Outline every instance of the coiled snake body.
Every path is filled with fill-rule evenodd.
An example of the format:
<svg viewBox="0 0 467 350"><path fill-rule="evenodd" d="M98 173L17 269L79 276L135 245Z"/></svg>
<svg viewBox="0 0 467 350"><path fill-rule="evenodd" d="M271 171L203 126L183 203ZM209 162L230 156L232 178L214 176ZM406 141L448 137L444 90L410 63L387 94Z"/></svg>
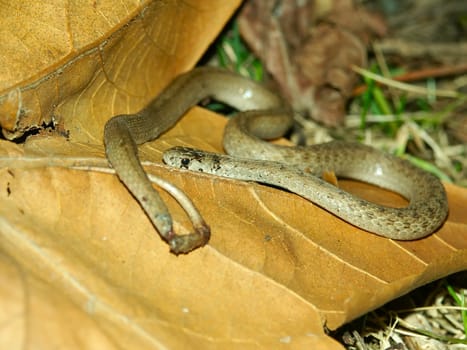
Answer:
<svg viewBox="0 0 467 350"><path fill-rule="evenodd" d="M224 135L224 148L230 156L216 154L178 147L165 152L164 161L170 165L187 169L207 172L221 176L270 184L284 188L311 201L353 225L382 236L400 240L409 240L421 238L435 231L445 220L448 210L446 194L443 186L437 178L403 160L361 144L337 141L305 147L289 147L274 145L262 140L281 137L294 122L291 111L281 98L255 82L224 70L204 67L195 69L179 76L156 98L146 108L135 114L119 115L112 118L106 123L104 135L107 157L122 181L139 202L161 235L169 244L174 253L185 253L205 244L209 238L209 227L202 221L194 223L194 232L180 237L173 232L171 215L156 190L152 186L138 158L137 145L154 139L171 127L187 110L207 97L226 103L242 111L228 122ZM378 205L356 197L318 178L324 171L333 171L338 176L364 181L397 192L409 200L409 205L404 208L391 208Z"/></svg>

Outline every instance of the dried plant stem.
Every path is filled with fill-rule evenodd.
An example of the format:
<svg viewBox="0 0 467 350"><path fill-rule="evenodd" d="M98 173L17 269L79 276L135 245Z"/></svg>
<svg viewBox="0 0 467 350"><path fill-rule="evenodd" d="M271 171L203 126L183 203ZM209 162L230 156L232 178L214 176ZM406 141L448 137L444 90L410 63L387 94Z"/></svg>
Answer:
<svg viewBox="0 0 467 350"><path fill-rule="evenodd" d="M95 157L68 157L39 156L35 157L24 157L18 158L4 157L0 157L0 168L13 167L27 169L50 167L57 167L77 170L98 172L108 174L115 174L115 170L110 167L106 159ZM180 189L169 182L147 173L150 182L164 189L167 192L177 201L187 214L193 225L206 225L204 220L199 211L189 197ZM156 164L147 161L142 162L143 166L155 166Z"/></svg>
<svg viewBox="0 0 467 350"><path fill-rule="evenodd" d="M409 92L422 95L434 95L439 97L458 98L461 96L457 91L449 90L443 90L439 89L435 90L431 90L426 88L400 82L393 79L389 79L369 71L356 66L352 64L352 70L366 77L385 85Z"/></svg>

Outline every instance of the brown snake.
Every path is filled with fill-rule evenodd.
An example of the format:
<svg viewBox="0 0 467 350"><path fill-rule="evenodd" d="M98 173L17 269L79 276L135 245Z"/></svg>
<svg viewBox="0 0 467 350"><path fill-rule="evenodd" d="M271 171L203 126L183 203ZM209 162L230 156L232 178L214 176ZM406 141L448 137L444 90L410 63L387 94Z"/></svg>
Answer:
<svg viewBox="0 0 467 350"><path fill-rule="evenodd" d="M164 162L173 166L215 174L220 176L269 184L284 188L309 200L355 226L385 237L400 240L409 240L421 238L435 231L445 220L448 210L446 194L443 186L437 178L403 160L361 144L337 141L305 147L288 147L275 145L261 140L281 137L290 127L294 119L291 111L279 96L250 80L224 70L204 67L195 69L179 76L156 98L145 108L136 114L120 115L110 118L105 127L104 138L107 156L119 177L141 205L161 235L169 244L172 252L177 254L188 252L207 243L210 233L209 227L201 219L194 223L194 232L187 235L177 235L173 230L170 213L158 193L152 186L138 158L137 145L153 140L170 128L184 115L187 110L207 97L223 102L243 111L229 121L224 134L224 148L230 156L209 153L178 147L171 149L164 154ZM356 197L318 178L325 171L334 171L337 176L364 181L397 192L409 200L409 206L402 208L393 208L381 206Z"/></svg>

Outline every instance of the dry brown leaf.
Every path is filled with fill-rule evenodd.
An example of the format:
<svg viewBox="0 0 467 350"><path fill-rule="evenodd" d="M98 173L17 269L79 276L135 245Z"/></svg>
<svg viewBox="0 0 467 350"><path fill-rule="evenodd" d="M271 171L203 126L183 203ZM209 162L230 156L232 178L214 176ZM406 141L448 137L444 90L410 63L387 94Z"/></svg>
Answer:
<svg viewBox="0 0 467 350"><path fill-rule="evenodd" d="M401 243L383 239L354 228L295 195L268 187L170 169L160 164L161 151L173 145L187 145L220 152L224 120L196 108L162 139L141 147L141 158L155 162L148 170L177 184L191 196L213 229L210 244L187 255L173 256L136 202L114 175L65 168L70 162L105 163L102 142L102 126L111 115L140 109L176 73L192 66L238 3L236 2L196 1L146 2L132 7L130 2L101 2L82 9L85 18L71 18L69 9L54 3L53 8L37 7L29 10L30 17L24 17L27 2L9 2L8 30L2 27L2 45L12 44L1 60L0 122L13 136L53 120L49 111L71 138L40 136L31 138L23 145L0 141L0 304L2 327L0 342L2 348L132 349L187 348L301 348L342 349L339 344L324 334L323 325L334 328L391 299L429 281L467 267L467 224L465 214L466 190L447 185L451 210L448 221L436 235L414 242ZM185 214L168 195L163 194L174 214L178 231L186 232L191 228ZM389 204L403 203L398 197L379 190L359 190L353 182L346 187L381 201L382 193ZM22 38L25 51L16 56L13 38ZM46 28L54 22L56 32ZM26 33L38 33L31 40Z"/></svg>
<svg viewBox="0 0 467 350"><path fill-rule="evenodd" d="M278 89L294 108L315 120L330 126L342 125L345 115L345 106L358 79L357 75L349 68L353 65L365 67L367 57L366 46L371 38L385 34L385 22L378 16L367 11L350 0L319 1L315 0L249 0L242 9L238 18L240 32L249 46L261 60L277 85Z"/></svg>
<svg viewBox="0 0 467 350"><path fill-rule="evenodd" d="M219 1L215 0L204 0L138 1L126 0L118 2L107 0L84 4L80 1L56 1L47 5L33 1L14 0L0 6L3 21L0 25L0 125L5 135L11 139L20 136L27 130L41 127L52 122L70 135L73 140L102 144L103 125L112 115L134 112L140 109L178 73L190 69L204 52L239 4L240 0Z"/></svg>
<svg viewBox="0 0 467 350"><path fill-rule="evenodd" d="M396 242L367 233L347 224L296 195L264 186L171 169L156 162L148 171L173 182L192 197L211 226L212 238L208 245L189 254L175 257L161 240L141 209L115 176L96 172L32 165L32 157L38 157L44 162L68 161L71 157L90 160L104 157L102 147L71 143L59 137L34 137L23 147L4 142L0 146L2 156L0 226L2 254L1 277L4 286L0 309L6 310L4 322L8 328L0 342L5 347L12 348L27 330L24 341L39 349L52 347L113 349L117 343L123 348L300 348L341 349L340 345L324 334L323 324L332 329L418 286L467 267L467 219L464 214L467 190L447 185L450 207L449 219L436 234L416 242ZM224 120L206 111L195 109L159 140L142 147L142 158L157 162L163 150L174 145L185 145L219 152ZM392 205L403 205L401 197L367 186L360 187L348 181L344 186L365 197ZM171 198L163 194L175 216L177 228L186 233L190 228L188 219Z"/></svg>

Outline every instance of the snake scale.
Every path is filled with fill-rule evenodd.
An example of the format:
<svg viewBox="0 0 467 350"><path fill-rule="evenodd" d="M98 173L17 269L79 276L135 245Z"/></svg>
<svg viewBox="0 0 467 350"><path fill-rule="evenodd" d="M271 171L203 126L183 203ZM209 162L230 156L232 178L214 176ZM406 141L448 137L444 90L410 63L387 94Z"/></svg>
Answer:
<svg viewBox="0 0 467 350"><path fill-rule="evenodd" d="M192 107L208 97L227 104L241 111L228 122L224 135L224 147L228 155L215 154L179 147L172 148L164 153L164 161L171 166L242 180L255 181L280 187L300 195L355 226L384 237L400 240L411 240L421 238L434 232L445 221L448 211L447 197L443 186L437 178L404 160L361 144L339 141L304 147L288 147L271 144L265 140L281 137L293 124L293 115L291 109L279 96L257 83L233 73L218 68L202 67L180 75L139 113L118 115L110 119L105 126L104 137L107 157L121 180L141 205L162 237L166 240L174 254L186 253L207 243L210 235L209 226L201 220L193 223L194 232L186 235L178 235L173 231L172 219L166 205L151 184L139 160L137 146L155 139L171 127ZM338 176L362 181L397 192L409 200L408 206L403 208L390 208L363 200L324 181L319 176L326 171L333 171Z"/></svg>

